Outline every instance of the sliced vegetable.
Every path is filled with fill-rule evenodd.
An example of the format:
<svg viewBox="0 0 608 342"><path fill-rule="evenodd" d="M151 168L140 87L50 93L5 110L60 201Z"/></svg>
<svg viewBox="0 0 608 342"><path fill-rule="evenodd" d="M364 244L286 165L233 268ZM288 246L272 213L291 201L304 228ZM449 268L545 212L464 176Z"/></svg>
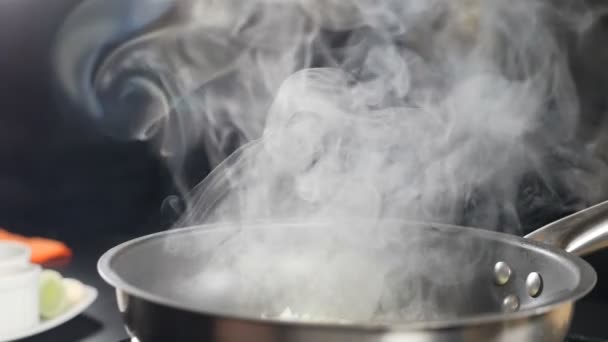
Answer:
<svg viewBox="0 0 608 342"><path fill-rule="evenodd" d="M0 229L0 240L12 241L22 243L29 246L32 252L31 257L31 261L35 263L42 263L57 259L69 257L72 255L72 251L64 243L55 240L38 237L27 237L10 232L1 228Z"/></svg>
<svg viewBox="0 0 608 342"><path fill-rule="evenodd" d="M83 284L79 281L75 279L69 278L63 278L63 285L65 289L67 300L68 306L72 306L78 304L83 298L85 294L85 289Z"/></svg>
<svg viewBox="0 0 608 342"><path fill-rule="evenodd" d="M45 319L51 319L61 314L68 304L67 295L62 276L58 272L51 270L43 270L40 277L39 292L39 305L41 317Z"/></svg>

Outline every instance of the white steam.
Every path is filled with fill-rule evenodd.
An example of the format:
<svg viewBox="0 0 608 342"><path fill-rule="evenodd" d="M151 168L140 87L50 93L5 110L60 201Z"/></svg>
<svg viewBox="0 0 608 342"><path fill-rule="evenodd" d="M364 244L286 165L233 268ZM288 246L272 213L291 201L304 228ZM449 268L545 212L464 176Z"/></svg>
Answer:
<svg viewBox="0 0 608 342"><path fill-rule="evenodd" d="M262 5L253 5L248 15L255 15L260 27L248 41L276 42L266 25L270 22L278 33L285 26L294 45L286 44L279 33L277 45L309 56L322 52L322 66L298 71L285 78L280 77L294 69L294 54L284 53L271 64L250 66L234 80L234 87L255 81L256 86L271 79L263 88L273 95L273 103L264 115L265 125L260 140L240 150L217 169L193 192L191 208L180 225L229 220L243 222L284 218L314 219L333 217L400 218L469 224L489 228L501 226L511 232L518 232L519 220L516 205L521 179L526 172L538 172L553 149L565 148L573 139L578 116L578 98L569 71L565 45L555 32L554 27L575 24L569 29L576 31L586 24L584 12L552 6L542 1L355 1L345 4L302 1L318 22L299 26L306 31L294 32L294 22L283 23L275 10L264 12ZM267 96L257 96L243 102L244 97L233 96L210 103L197 98L189 99L208 115L219 104L237 127L251 128L259 124L260 107L252 107L250 103L265 103ZM354 29L343 35L340 47L331 46L318 25ZM468 205L480 208L472 217L464 219Z"/></svg>
<svg viewBox="0 0 608 342"><path fill-rule="evenodd" d="M391 219L442 222L520 233L521 202L535 208L549 203L521 185L529 174L535 174L553 196L559 194L555 180L578 200L575 204L557 200L550 205L577 207L598 200L598 176L606 167L576 140L580 106L576 87L570 73L567 38L587 30L591 17L581 2L528 0L221 0L181 1L162 23L115 51L99 69L96 86L101 95L124 103L131 93L148 100L126 136L155 141L161 153L171 159L176 173L181 171L184 155L198 144L204 144L207 156L217 168L187 196L187 210L177 226L230 222L246 228L251 222L298 222L302 227L317 221L329 222L326 234L317 229L317 244L307 242L303 251L291 234L252 233L247 229L217 249L192 280L181 282L185 291L207 290L231 294L231 298L208 296L209 301L226 299L243 307L267 298L265 313L277 316L290 305L296 313L362 320L372 319L379 304L389 304L410 319L429 319L433 310L444 311L442 296L432 296L447 285L466 292L475 273L487 259L487 250L471 243L440 239L435 244L424 238L375 230L371 236L348 228L345 218L377 223ZM456 281L445 260L460 260L463 267ZM183 253L168 240L166 247L176 253ZM471 293L458 293L464 304ZM394 236L395 250L387 251ZM407 263L396 263L402 253ZM431 268L435 277L423 277ZM243 146L225 160L228 152ZM404 294L401 285L411 285Z"/></svg>
<svg viewBox="0 0 608 342"><path fill-rule="evenodd" d="M351 31L339 34L340 47L324 44L323 31L308 30L292 37L315 37L310 49L320 49L322 62L295 72L283 80L275 92L266 87L273 96L261 137L234 153L192 192L187 213L178 226L218 222L240 223L245 232L219 248L192 284L200 289L219 284L217 279L229 279L234 297L227 301L246 311L253 308L278 317L288 306L296 314L320 318L362 320L385 319L411 320L443 318L465 314L463 303L478 289L473 285L481 268L490 270L487 250L468 241L461 243L446 239L432 244L423 236L420 241L403 233L395 243L400 253L386 253L387 244L375 251L371 237L349 228L344 218L373 222L395 219L456 223L520 234L518 205L523 177L532 171L546 181L557 171L569 190L592 202L594 195L585 184L586 173L572 162L547 172L546 157L558 153L588 155L574 143L579 107L576 88L570 73L565 43L556 32L556 27L577 33L587 24L585 12L539 1L520 0L452 1L358 1L322 4L304 0L317 24ZM317 231L319 242L300 252L298 244L284 237L271 243L246 232L248 223L294 221L304 226L327 221L332 233ZM247 77L234 79L237 83L250 81L252 75L277 75L274 70L289 71L296 64L290 63L247 69ZM257 122L256 109L237 118L236 123ZM414 242L434 248L435 259L414 246ZM446 286L459 298L446 300ZM267 30L256 39L273 41ZM459 265L459 279L451 279L455 265ZM259 309L260 298L266 298L265 309ZM380 307L389 312L383 316L376 311ZM275 19L273 11L260 14ZM433 268L432 278L423 276Z"/></svg>

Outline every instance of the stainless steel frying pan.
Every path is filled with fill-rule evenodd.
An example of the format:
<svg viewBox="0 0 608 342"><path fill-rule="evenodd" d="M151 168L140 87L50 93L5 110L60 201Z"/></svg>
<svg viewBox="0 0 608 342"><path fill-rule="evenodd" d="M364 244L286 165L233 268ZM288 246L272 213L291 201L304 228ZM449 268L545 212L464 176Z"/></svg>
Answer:
<svg viewBox="0 0 608 342"><path fill-rule="evenodd" d="M568 330L575 302L594 287L596 275L592 267L577 255L589 254L608 245L608 202L604 202L539 229L525 238L471 228L395 221L371 222L354 221L249 225L245 226L222 224L177 229L129 241L110 250L99 260L99 270L104 279L116 288L119 307L130 334L143 342L190 341L242 342L347 341L509 341L563 341ZM281 311L288 307L299 314L312 314L313 320L281 316Z"/></svg>

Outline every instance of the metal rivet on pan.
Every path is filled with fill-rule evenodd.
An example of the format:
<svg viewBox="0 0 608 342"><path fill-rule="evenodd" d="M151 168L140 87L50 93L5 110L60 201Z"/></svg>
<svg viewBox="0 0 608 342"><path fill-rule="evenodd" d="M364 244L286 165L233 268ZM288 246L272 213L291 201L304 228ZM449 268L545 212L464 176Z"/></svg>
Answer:
<svg viewBox="0 0 608 342"><path fill-rule="evenodd" d="M502 285L500 286L507 284L510 279L512 272L510 266L504 262L500 261L495 264L494 269L495 281L497 285Z"/></svg>
<svg viewBox="0 0 608 342"><path fill-rule="evenodd" d="M537 297L541 294L543 287L543 282L542 278L540 274L536 272L531 272L528 276L526 280L526 286L528 293L531 297Z"/></svg>
<svg viewBox="0 0 608 342"><path fill-rule="evenodd" d="M515 295L510 295L504 298L502 305L503 305L503 309L508 312L513 312L519 309L520 301L519 303L519 298Z"/></svg>

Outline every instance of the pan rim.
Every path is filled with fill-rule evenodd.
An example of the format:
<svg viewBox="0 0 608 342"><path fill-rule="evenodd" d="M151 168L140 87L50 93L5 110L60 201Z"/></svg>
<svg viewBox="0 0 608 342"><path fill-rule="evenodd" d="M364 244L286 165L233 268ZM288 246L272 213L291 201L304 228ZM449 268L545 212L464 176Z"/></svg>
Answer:
<svg viewBox="0 0 608 342"><path fill-rule="evenodd" d="M569 253L559 248L528 239L519 236L476 228L448 224L395 220L404 224L422 224L444 229L466 229L474 233L504 240L509 243L520 243L527 247L534 248L565 258L575 266L579 273L578 285L572 290L563 295L557 296L543 305L535 306L508 313L491 313L468 315L455 319L448 320L405 322L399 323L354 321L345 323L336 321L318 322L310 322L298 320L287 320L275 318L264 318L241 314L215 312L164 297L130 284L114 271L111 265L112 260L130 247L150 240L161 239L166 236L177 234L186 234L191 231L204 229L205 231L224 230L238 230L234 223L226 222L196 225L172 229L135 238L119 244L105 252L99 259L97 265L98 273L109 285L130 295L149 302L169 308L209 317L234 321L246 322L251 324L285 326L305 328L316 328L366 332L379 331L413 331L447 329L457 327L513 321L546 314L561 307L575 302L588 294L595 287L597 280L597 273L591 265L579 256ZM301 225L301 223L284 220L279 222L274 221L271 225ZM246 226L268 226L268 222L247 223Z"/></svg>

